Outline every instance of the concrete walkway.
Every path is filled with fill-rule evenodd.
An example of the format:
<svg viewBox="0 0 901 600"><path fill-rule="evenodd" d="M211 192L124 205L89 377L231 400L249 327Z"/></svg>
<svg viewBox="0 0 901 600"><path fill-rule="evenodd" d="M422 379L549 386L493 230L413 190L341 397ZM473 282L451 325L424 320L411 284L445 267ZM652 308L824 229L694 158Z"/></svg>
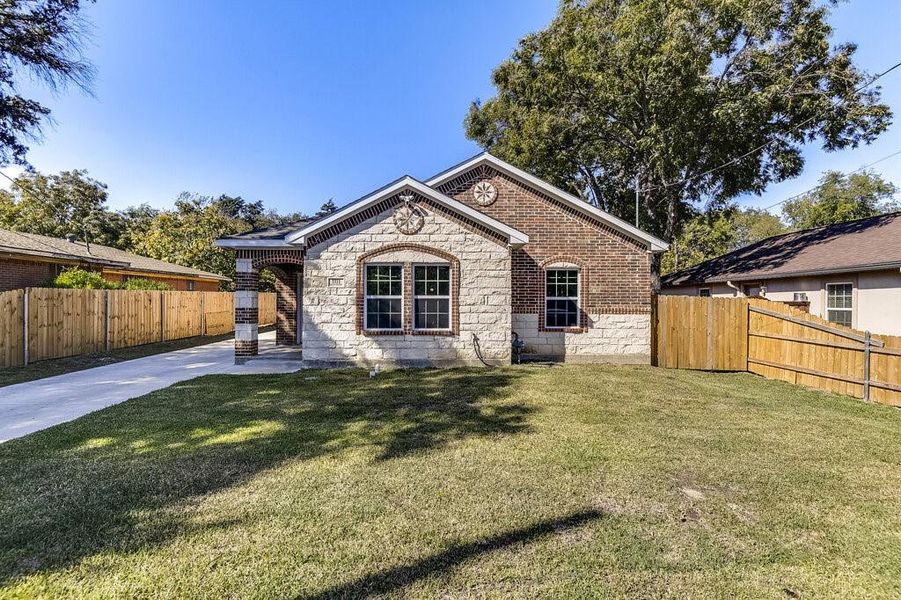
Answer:
<svg viewBox="0 0 901 600"><path fill-rule="evenodd" d="M233 340L228 340L117 363L0 388L0 443L64 422L117 403L140 396L185 380L209 374L247 374L284 373L296 371L302 367L297 353L275 352L275 332L260 333L260 353L272 350L269 356L250 361L243 365L233 365Z"/></svg>

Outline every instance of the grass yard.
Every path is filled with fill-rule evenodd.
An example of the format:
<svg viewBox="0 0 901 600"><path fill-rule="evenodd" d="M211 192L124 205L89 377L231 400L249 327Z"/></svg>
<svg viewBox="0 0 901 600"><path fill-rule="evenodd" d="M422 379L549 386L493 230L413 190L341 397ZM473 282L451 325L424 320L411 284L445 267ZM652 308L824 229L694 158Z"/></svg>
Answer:
<svg viewBox="0 0 901 600"><path fill-rule="evenodd" d="M371 380L365 371L313 371L284 376L210 376L190 381L0 446L0 597L148 597L319 598L375 595L428 597L575 597L598 596L685 597L901 597L901 411L741 374L715 374L636 367L558 366L387 372Z"/></svg>

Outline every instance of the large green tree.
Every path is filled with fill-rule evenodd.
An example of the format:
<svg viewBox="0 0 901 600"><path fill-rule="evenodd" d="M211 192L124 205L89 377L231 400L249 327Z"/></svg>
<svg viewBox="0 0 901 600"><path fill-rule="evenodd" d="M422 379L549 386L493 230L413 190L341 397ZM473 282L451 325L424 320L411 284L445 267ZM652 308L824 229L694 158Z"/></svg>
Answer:
<svg viewBox="0 0 901 600"><path fill-rule="evenodd" d="M855 44L830 45L829 3L815 0L563 0L557 16L546 30L524 37L513 54L492 73L497 96L472 105L465 121L467 135L494 153L630 221L634 218L634 180L638 176L642 190L641 226L670 240L701 205L718 208L740 193L764 191L768 184L798 175L803 168L802 145L817 140L829 151L869 142L889 126L891 114L869 77L854 64Z"/></svg>
<svg viewBox="0 0 901 600"><path fill-rule="evenodd" d="M304 216L300 214L279 215L273 211L265 209L260 201L248 202L239 197L224 195L215 198L183 193L176 202L173 210L154 211L148 207L132 209L142 219L134 225L135 235L130 249L142 255L212 272L234 278L235 266L234 252L215 247L215 239L245 232L251 229L270 226L300 220ZM261 289L272 289L272 277L265 273L261 278Z"/></svg>
<svg viewBox="0 0 901 600"><path fill-rule="evenodd" d="M15 163L24 164L29 142L40 137L41 127L49 117L50 109L34 99L25 98L20 91L21 83L40 79L54 91L71 84L87 91L94 71L83 55L83 42L86 25L79 13L85 1L75 0L1 0L0 5L0 165Z"/></svg>
<svg viewBox="0 0 901 600"><path fill-rule="evenodd" d="M671 242L669 250L661 257L661 272L666 273L686 268L764 239L787 232L788 229L777 216L760 209L740 209L734 206L730 206L723 210L713 211L699 215L686 222L679 235Z"/></svg>
<svg viewBox="0 0 901 600"><path fill-rule="evenodd" d="M833 224L872 216L896 210L901 210L901 204L892 199L898 190L894 184L885 180L878 174L867 171L846 175L837 171L828 171L823 176L818 187L804 195L787 201L783 206L783 214L792 228L801 229Z"/></svg>
<svg viewBox="0 0 901 600"><path fill-rule="evenodd" d="M49 176L29 171L16 178L9 191L0 190L0 228L61 238L72 233L88 242L121 247L120 240L124 226L123 216L107 209L107 186L89 177L85 170L71 170Z"/></svg>

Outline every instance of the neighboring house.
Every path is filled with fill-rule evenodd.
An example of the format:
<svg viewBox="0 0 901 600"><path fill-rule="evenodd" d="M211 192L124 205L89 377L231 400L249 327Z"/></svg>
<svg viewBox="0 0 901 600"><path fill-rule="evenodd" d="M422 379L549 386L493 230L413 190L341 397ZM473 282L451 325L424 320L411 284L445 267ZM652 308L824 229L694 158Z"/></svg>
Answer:
<svg viewBox="0 0 901 600"><path fill-rule="evenodd" d="M405 176L321 219L220 239L216 245L236 250L236 361L257 354L257 290L259 270L269 268L276 274L279 343L302 343L304 360L311 364L449 364L510 363L514 332L525 344L525 355L555 359L648 363L650 352L654 254L667 249L666 243L489 154L481 154L423 182Z"/></svg>
<svg viewBox="0 0 901 600"><path fill-rule="evenodd" d="M769 238L663 278L661 293L708 296L762 296L768 299L805 305L812 314L849 327L890 335L901 335L901 213L894 213L844 223L795 232Z"/></svg>
<svg viewBox="0 0 901 600"><path fill-rule="evenodd" d="M34 234L0 230L0 291L43 286L67 267L78 267L99 272L109 281L119 281L131 278L145 278L166 284L173 290L217 291L220 283L229 279L219 275L133 254L114 248L81 242L74 238L62 239Z"/></svg>

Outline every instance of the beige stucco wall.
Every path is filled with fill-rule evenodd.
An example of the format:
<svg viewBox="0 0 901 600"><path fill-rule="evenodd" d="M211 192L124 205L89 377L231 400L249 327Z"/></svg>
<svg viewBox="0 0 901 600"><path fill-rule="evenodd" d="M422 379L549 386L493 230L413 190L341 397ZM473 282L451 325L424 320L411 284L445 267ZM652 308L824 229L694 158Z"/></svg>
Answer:
<svg viewBox="0 0 901 600"><path fill-rule="evenodd" d="M805 292L810 303L810 314L826 318L826 285L830 283L851 283L853 287L853 300L852 323L854 328L889 335L901 335L901 270L885 270L823 276L790 278L767 281L765 298L775 301L792 301L796 292ZM710 287L713 297L732 297L737 295L736 291L725 284L700 285L662 290L660 294L698 295L701 287Z"/></svg>
<svg viewBox="0 0 901 600"><path fill-rule="evenodd" d="M425 224L417 234L407 235L399 234L392 220L393 210L388 210L310 249L306 256L304 273L302 341L304 360L309 363L374 365L409 364L480 364L474 348L473 335L477 333L483 357L494 364L510 363L511 333L511 304L510 251L506 246L473 231L432 210L426 210ZM357 316L356 295L357 259L363 254L396 243L420 244L452 254L460 262L459 309L459 333L454 336L415 335L366 335L356 333ZM377 255L372 262L410 262L441 263L442 259L427 253L404 251ZM329 279L341 279L341 286L329 286Z"/></svg>

